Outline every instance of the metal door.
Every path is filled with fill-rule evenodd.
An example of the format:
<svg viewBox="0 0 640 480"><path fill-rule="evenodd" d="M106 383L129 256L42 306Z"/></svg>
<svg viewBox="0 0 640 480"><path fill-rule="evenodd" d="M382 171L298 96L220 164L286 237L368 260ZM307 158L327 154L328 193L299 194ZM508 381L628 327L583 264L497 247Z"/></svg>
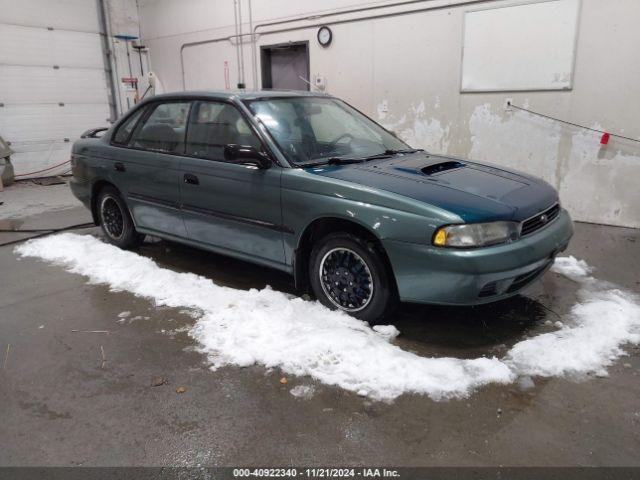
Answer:
<svg viewBox="0 0 640 480"><path fill-rule="evenodd" d="M263 88L300 90L309 90L309 83L310 79L308 45L307 41L302 43L292 43L270 46L261 47L262 73L262 84Z"/></svg>

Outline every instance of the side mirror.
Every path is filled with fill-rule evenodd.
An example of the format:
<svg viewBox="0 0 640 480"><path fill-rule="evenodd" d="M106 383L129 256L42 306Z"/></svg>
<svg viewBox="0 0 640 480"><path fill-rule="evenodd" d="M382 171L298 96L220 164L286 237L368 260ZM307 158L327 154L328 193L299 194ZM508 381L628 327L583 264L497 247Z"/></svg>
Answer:
<svg viewBox="0 0 640 480"><path fill-rule="evenodd" d="M254 146L246 146L234 144L229 144L224 147L224 157L226 161L240 164L253 165L261 169L268 169L271 165L271 161L265 153L258 151Z"/></svg>

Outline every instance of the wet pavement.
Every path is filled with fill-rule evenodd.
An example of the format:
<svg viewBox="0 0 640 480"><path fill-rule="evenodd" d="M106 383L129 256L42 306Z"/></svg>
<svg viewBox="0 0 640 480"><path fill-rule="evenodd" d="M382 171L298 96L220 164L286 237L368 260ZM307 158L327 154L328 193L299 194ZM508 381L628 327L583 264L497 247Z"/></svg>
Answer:
<svg viewBox="0 0 640 480"><path fill-rule="evenodd" d="M195 321L185 310L158 307L126 292L111 292L104 285L87 285L86 279L35 259L17 259L12 246L0 247L0 348L2 354L0 376L0 465L273 465L517 466L521 465L640 466L640 347L626 346L629 355L608 369L609 377L533 379L534 385L485 386L465 399L436 402L424 396L404 395L391 403L375 402L307 378L290 378L287 385L280 384L281 373L256 366L247 368L227 367L212 373L184 330ZM504 302L473 308L453 308L403 305L394 323L402 333L395 343L421 355L472 358L482 355L500 356L521 339L554 329L553 324L576 303L576 284L550 271L525 294ZM172 243L157 240L145 243L139 252L167 268L201 274L220 284L243 289L269 286L293 294L291 278L279 272ZM576 233L568 252L596 267L596 277L640 293L640 231L576 223ZM80 207L0 222L0 228L43 228L88 222L88 212ZM289 390L296 385L316 385L311 399L295 398ZM19 238L17 234L0 233L0 243ZM80 233L99 235L99 228L90 228ZM158 376L168 383L154 387ZM118 316L124 311L132 312L126 319Z"/></svg>

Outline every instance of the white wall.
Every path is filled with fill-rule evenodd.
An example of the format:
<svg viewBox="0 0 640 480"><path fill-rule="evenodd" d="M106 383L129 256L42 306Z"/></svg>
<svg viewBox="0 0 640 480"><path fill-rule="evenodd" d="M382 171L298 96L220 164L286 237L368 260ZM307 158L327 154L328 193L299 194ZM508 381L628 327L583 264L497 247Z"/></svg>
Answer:
<svg viewBox="0 0 640 480"><path fill-rule="evenodd" d="M572 90L481 93L460 93L463 28L465 10L510 5L515 1L497 0L471 6L461 5L468 0L431 0L412 4L323 17L318 15L365 6L381 6L386 2L359 2L355 0L334 0L319 2L308 0L252 0L253 26L290 18L298 21L258 28L257 46L294 41L310 41L311 75L323 75L327 81L327 91L348 101L400 134L413 146L508 166L543 177L559 189L562 202L578 220L640 228L640 144L612 138L608 146L600 146L600 135L525 113L505 110L506 100L560 118L640 139L640 27L640 2L636 0L581 0L576 53ZM238 82L236 52L233 41L227 40L183 47L187 43L234 36L234 0L139 0L142 38L149 47L153 69L167 90L224 88L224 62L228 61L231 86ZM253 78L251 42L244 38L244 77L248 88L261 86ZM328 24L334 32L333 44L324 50L316 41L317 25ZM446 8L374 19L370 17L439 6ZM242 0L244 32L248 32L248 0ZM280 33L268 33L281 28L295 29Z"/></svg>

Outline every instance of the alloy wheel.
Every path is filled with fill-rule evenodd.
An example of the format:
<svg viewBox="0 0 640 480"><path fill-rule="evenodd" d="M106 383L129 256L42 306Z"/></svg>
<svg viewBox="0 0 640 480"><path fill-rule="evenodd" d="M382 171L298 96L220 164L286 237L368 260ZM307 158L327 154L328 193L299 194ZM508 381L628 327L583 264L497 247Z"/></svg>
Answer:
<svg viewBox="0 0 640 480"><path fill-rule="evenodd" d="M348 312L356 312L365 308L370 302L373 296L373 279L369 268L365 261L355 252L347 248L334 248L325 254L321 261L318 273L322 288L327 298L337 307Z"/></svg>
<svg viewBox="0 0 640 480"><path fill-rule="evenodd" d="M124 218L123 213L117 201L112 196L105 196L102 201L101 208L101 215L105 230L109 236L116 240L121 238L124 232Z"/></svg>

